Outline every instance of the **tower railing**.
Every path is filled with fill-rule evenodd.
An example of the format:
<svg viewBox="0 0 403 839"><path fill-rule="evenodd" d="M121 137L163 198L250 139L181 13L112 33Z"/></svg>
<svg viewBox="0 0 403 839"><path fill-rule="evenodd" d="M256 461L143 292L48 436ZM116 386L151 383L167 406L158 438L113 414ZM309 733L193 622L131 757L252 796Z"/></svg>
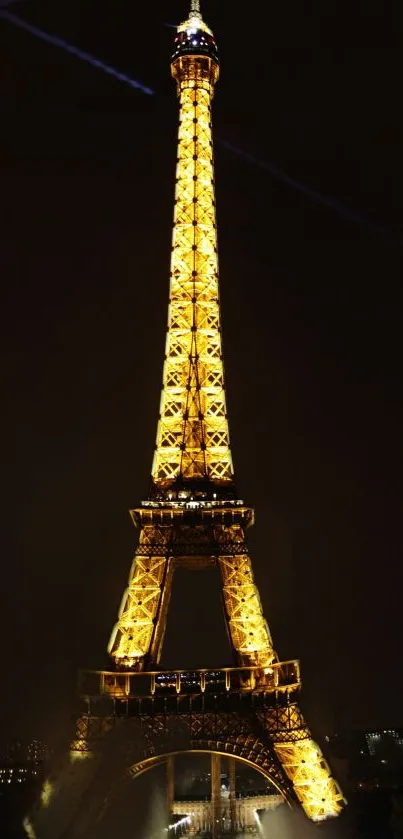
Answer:
<svg viewBox="0 0 403 839"><path fill-rule="evenodd" d="M162 697L185 695L242 693L268 693L272 692L289 693L298 690L300 686L300 671L298 659L284 662L276 662L264 668L258 666L244 667L232 667L209 669L185 669L139 672L81 670L79 678L79 694L82 699L108 697L114 699L128 699Z"/></svg>

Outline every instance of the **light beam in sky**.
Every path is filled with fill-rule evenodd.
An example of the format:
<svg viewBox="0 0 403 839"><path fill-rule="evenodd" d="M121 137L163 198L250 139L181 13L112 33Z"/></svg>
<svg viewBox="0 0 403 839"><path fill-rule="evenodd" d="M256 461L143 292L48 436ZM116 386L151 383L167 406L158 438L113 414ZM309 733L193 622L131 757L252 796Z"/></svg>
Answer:
<svg viewBox="0 0 403 839"><path fill-rule="evenodd" d="M218 139L217 143L230 151L247 162L269 173L276 179L305 195L309 199L314 202L334 211L347 220L366 228L370 231L387 239L392 243L397 244L401 247L403 246L403 240L397 235L387 228L369 220L356 211L349 208L334 199L320 193L288 175L277 165L267 160L263 160L250 153L245 151L223 139Z"/></svg>
<svg viewBox="0 0 403 839"><path fill-rule="evenodd" d="M310 200L335 212L346 220L356 224L383 238L391 244L403 247L403 239L389 229L366 218L359 213L331 198L315 190L290 176L274 163L268 160L263 160L223 139L218 139L217 144L231 152L248 163L265 171L277 180L289 187L300 192ZM155 91L71 44L28 23L18 16L8 11L7 7L17 0L0 0L0 17L54 46L61 48L74 56L135 89L140 91L147 95L154 95ZM164 23L168 28L175 28L174 24Z"/></svg>
<svg viewBox="0 0 403 839"><path fill-rule="evenodd" d="M18 16L10 12L5 8L0 6L0 16L18 27L27 31L31 34L51 44L64 50L100 70L133 88L137 89L148 95L153 95L154 91L150 88L122 73L115 68L108 65L87 53L72 45L57 36L48 33L37 27L33 26Z"/></svg>

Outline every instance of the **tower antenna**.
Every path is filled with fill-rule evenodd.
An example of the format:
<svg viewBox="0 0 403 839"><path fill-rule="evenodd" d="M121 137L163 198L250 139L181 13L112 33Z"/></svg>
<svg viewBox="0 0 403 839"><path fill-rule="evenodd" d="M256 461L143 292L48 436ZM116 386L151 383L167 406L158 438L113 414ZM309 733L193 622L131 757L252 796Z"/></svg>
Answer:
<svg viewBox="0 0 403 839"><path fill-rule="evenodd" d="M190 9L190 14L196 14L200 15L201 13L200 4L200 0L191 0Z"/></svg>

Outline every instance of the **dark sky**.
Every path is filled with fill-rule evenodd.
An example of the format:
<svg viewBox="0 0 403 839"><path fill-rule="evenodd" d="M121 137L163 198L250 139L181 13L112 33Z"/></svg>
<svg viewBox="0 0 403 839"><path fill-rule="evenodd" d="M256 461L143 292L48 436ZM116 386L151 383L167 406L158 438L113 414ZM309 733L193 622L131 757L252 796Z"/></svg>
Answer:
<svg viewBox="0 0 403 839"><path fill-rule="evenodd" d="M204 0L205 17L217 35L223 67L214 105L215 135L262 161L277 164L288 176L347 209L344 214L320 204L258 166L217 145L216 163L222 303L229 409L237 482L241 496L256 507L256 525L249 539L257 581L279 656L301 658L304 683L303 704L313 731L328 732L336 720L347 726L401 725L402 666L401 454L402 213L401 20L388 18L380 1L345 5L334 2L238 5L227 0ZM146 495L156 427L166 319L177 119L177 105L169 64L172 30L163 26L185 17L185 0L114 3L38 0L12 6L15 13L151 86L157 94L145 96L62 51L1 20L2 328L4 369L2 392L3 538L0 618L2 645L1 735L42 736L54 742L64 718L71 712L74 677L79 666L109 666L105 651L137 540L126 511ZM229 663L216 577L178 574L168 625L165 664L175 666ZM368 222L351 220L352 212Z"/></svg>

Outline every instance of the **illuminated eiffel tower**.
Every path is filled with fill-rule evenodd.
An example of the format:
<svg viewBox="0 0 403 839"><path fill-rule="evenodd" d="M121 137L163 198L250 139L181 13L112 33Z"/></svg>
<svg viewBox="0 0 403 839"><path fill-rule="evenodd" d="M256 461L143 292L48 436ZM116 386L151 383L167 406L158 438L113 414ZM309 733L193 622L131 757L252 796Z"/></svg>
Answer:
<svg viewBox="0 0 403 839"><path fill-rule="evenodd" d="M275 652L256 585L244 533L253 522L253 510L237 497L229 440L221 341L211 113L212 98L219 73L217 48L212 32L202 18L198 0L192 0L189 18L178 26L171 67L177 86L180 109L168 324L161 400L149 498L130 513L141 534L109 649L117 670L105 672L94 671L82 673L80 696L83 704L69 752L45 783L41 804L26 822L27 832L42 839L96 835L105 812L122 783L181 752L207 752L243 760L265 775L291 805L301 806L310 819L319 820L338 815L344 804L343 796L303 719L298 703L300 680L298 661L280 663ZM174 572L178 566L200 569L215 566L221 575L225 615L234 658L234 667L210 670L164 672L158 669Z"/></svg>

